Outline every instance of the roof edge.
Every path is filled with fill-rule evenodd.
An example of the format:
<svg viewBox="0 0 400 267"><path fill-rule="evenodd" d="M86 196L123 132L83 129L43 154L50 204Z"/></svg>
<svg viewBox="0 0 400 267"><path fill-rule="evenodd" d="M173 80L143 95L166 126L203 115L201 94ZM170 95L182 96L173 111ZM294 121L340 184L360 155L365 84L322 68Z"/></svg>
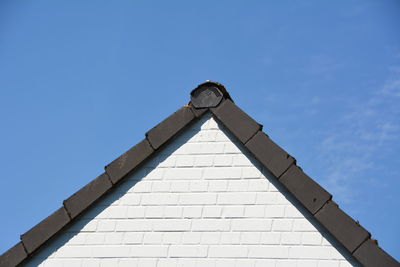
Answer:
<svg viewBox="0 0 400 267"><path fill-rule="evenodd" d="M21 241L0 256L0 266L9 267L18 265L32 256L49 240L77 218L79 214L84 212L128 175L134 171L145 161L189 125L209 111L240 141L261 164L275 176L277 182L281 183L332 236L358 261L366 267L371 267L383 263L381 266L400 266L396 260L378 246L377 242L370 238L372 236L361 225L339 208L337 204L330 200L333 196L307 175L298 167L294 158L270 139L262 130L262 125L258 123L242 110L234 104L225 88L219 83L208 81L206 83L217 85L219 90L223 90L224 97L215 107L200 108L196 107L190 102L168 117L146 133L145 138L133 147L106 166L104 173L90 182L64 201L62 207L21 236ZM339 230L333 225L340 225ZM88 201L80 201L85 198Z"/></svg>

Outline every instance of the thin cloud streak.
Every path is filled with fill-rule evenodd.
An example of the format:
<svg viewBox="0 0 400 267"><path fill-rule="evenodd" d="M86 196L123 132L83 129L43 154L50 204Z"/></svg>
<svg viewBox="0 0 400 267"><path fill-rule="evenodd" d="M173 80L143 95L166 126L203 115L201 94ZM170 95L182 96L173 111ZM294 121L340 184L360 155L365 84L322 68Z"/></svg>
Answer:
<svg viewBox="0 0 400 267"><path fill-rule="evenodd" d="M379 168L379 163L375 159L377 152L384 151L390 153L393 147L386 145L399 137L400 131L400 109L397 107L400 99L400 71L392 71L392 76L365 101L352 106L349 113L341 119L333 123L333 127L324 133L324 137L318 148L323 157L322 162L326 167L323 175L325 181L336 197L345 202L352 202L355 190L352 185L368 176L367 171L375 168ZM374 183L376 178L367 178L370 182Z"/></svg>

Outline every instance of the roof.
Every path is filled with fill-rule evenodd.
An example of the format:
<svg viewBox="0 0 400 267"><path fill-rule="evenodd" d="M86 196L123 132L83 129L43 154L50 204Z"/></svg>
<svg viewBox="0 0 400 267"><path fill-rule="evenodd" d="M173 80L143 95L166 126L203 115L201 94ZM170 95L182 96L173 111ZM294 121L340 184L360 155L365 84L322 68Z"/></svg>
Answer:
<svg viewBox="0 0 400 267"><path fill-rule="evenodd" d="M343 211L332 199L332 195L306 174L296 164L295 158L290 155L270 139L262 130L262 126L237 106L234 103L224 86L215 82L208 81L201 84L191 92L191 101L179 109L146 133L144 139L124 153L105 167L105 172L80 189L64 201L62 206L57 210L21 236L21 241L0 256L0 267L16 266L28 259L53 237L85 211L94 203L122 181L127 175L132 173L147 159L155 153L188 125L196 121L206 113L211 112L217 120L225 126L269 172L273 174L277 182L282 184L304 207L352 256L364 266L400 266L397 261L378 246L377 241L371 238L371 234L356 221Z"/></svg>

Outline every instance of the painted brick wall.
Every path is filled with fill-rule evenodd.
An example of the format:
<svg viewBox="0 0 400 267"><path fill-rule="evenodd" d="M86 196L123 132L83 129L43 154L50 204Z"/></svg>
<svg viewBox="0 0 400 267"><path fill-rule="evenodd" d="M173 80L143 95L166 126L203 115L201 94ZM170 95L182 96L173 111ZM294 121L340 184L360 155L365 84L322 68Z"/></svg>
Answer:
<svg viewBox="0 0 400 267"><path fill-rule="evenodd" d="M65 267L84 266L117 266L176 267L180 266L197 267L269 267L299 266L314 267L334 267L355 266L343 252L319 226L308 218L307 214L284 190L273 183L270 174L258 167L258 163L246 154L211 116L207 116L188 129L143 166L139 170L60 235L28 262L26 266L61 266Z"/></svg>

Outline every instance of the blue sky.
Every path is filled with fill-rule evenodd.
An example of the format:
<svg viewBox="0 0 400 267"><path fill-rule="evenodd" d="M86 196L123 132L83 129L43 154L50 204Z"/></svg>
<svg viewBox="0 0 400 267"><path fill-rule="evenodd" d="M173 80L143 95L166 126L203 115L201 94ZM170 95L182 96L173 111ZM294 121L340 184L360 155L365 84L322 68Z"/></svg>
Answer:
<svg viewBox="0 0 400 267"><path fill-rule="evenodd" d="M62 205L63 200L103 171L104 166L144 137L145 132L189 100L189 91L206 79L223 82L239 106L264 125L264 131L298 160L299 166L334 195L334 200L367 229L385 250L400 260L399 237L400 139L400 15L400 1L378 1L143 1L0 1L0 171L0 254L19 240L19 236Z"/></svg>

